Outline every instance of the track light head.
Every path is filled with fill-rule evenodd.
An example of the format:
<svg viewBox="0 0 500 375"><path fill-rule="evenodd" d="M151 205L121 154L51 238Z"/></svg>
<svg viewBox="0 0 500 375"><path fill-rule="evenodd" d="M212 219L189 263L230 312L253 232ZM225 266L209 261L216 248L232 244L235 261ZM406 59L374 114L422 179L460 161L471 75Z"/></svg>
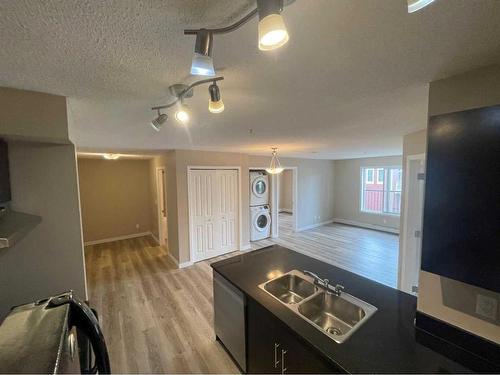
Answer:
<svg viewBox="0 0 500 375"><path fill-rule="evenodd" d="M184 125L186 125L189 121L189 113L186 106L181 104L177 110L175 114L175 116L176 120Z"/></svg>
<svg viewBox="0 0 500 375"><path fill-rule="evenodd" d="M210 101L209 99L209 111L212 113L220 113L224 111L224 104L221 98L220 94L220 90L215 81L209 86Z"/></svg>
<svg viewBox="0 0 500 375"><path fill-rule="evenodd" d="M196 36L195 49L192 61L191 70L191 75L211 76L215 76L215 71L213 63L212 53L213 41L213 34L209 31L205 29L201 29L196 32Z"/></svg>
<svg viewBox="0 0 500 375"><path fill-rule="evenodd" d="M161 126L167 121L168 117L168 115L166 114L161 114L159 110L158 111L158 115L155 119L151 121L151 125L155 131L160 131Z"/></svg>
<svg viewBox="0 0 500 375"><path fill-rule="evenodd" d="M283 8L283 0L257 0L257 8L259 16L258 32L259 40L259 49L264 51L271 50L281 47L288 42L289 37L281 12Z"/></svg>

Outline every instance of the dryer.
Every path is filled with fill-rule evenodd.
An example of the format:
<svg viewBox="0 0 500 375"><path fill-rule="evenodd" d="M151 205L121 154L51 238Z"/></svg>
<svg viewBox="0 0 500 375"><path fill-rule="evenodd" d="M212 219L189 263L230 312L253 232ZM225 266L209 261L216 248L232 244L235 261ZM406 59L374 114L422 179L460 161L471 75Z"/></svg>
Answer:
<svg viewBox="0 0 500 375"><path fill-rule="evenodd" d="M270 211L268 205L250 207L250 241L255 241L267 238L270 236L271 220Z"/></svg>
<svg viewBox="0 0 500 375"><path fill-rule="evenodd" d="M269 180L268 176L265 172L257 171L250 171L250 206L269 205Z"/></svg>

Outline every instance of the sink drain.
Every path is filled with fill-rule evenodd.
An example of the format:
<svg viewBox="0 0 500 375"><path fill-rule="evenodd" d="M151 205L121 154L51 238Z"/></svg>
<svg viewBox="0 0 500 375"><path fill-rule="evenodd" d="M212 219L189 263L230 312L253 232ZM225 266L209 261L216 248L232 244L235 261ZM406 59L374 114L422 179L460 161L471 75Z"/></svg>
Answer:
<svg viewBox="0 0 500 375"><path fill-rule="evenodd" d="M342 335L342 333L340 329L335 327L329 327L325 329L327 330L326 331L331 334L334 335Z"/></svg>

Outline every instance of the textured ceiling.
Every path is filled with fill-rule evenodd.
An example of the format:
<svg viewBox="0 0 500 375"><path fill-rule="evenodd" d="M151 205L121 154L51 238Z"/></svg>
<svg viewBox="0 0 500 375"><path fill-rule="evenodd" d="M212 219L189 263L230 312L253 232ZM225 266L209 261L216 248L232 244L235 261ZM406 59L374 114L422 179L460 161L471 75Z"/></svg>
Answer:
<svg viewBox="0 0 500 375"><path fill-rule="evenodd" d="M183 35L183 28L225 26L254 7L254 0L166 0L160 1L112 0L0 0L0 85L53 93L69 97L70 135L80 149L106 151L135 150L143 152L176 148L268 153L270 147L276 145L284 155L326 158L339 158L398 154L402 150L402 135L426 127L427 82L482 66L500 62L500 0L439 0L418 13L406 14L406 0L297 0L283 12L290 34L290 42L279 50L264 53L257 49L257 19L253 20L234 33L215 36L214 57L216 68L225 79L220 85L226 109L221 115L210 114L207 109L208 95L206 87L196 87L194 97L188 101L193 118L189 127L179 126L172 117L158 134L148 125L154 114L149 107L170 101L167 87L173 83L194 81L188 74L195 38Z"/></svg>

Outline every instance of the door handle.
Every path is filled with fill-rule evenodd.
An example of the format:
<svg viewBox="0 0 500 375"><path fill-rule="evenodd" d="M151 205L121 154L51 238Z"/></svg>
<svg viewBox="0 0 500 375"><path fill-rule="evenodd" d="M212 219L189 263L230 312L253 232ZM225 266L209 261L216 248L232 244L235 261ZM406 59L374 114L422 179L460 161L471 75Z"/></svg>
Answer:
<svg viewBox="0 0 500 375"><path fill-rule="evenodd" d="M281 374L286 374L284 373L288 370L287 369L285 366L285 355L287 354L287 350L283 350L282 348L281 353Z"/></svg>
<svg viewBox="0 0 500 375"><path fill-rule="evenodd" d="M279 348L279 344L277 343L275 343L274 346L274 368L277 368L279 363L280 363L279 359L278 358L277 349Z"/></svg>

